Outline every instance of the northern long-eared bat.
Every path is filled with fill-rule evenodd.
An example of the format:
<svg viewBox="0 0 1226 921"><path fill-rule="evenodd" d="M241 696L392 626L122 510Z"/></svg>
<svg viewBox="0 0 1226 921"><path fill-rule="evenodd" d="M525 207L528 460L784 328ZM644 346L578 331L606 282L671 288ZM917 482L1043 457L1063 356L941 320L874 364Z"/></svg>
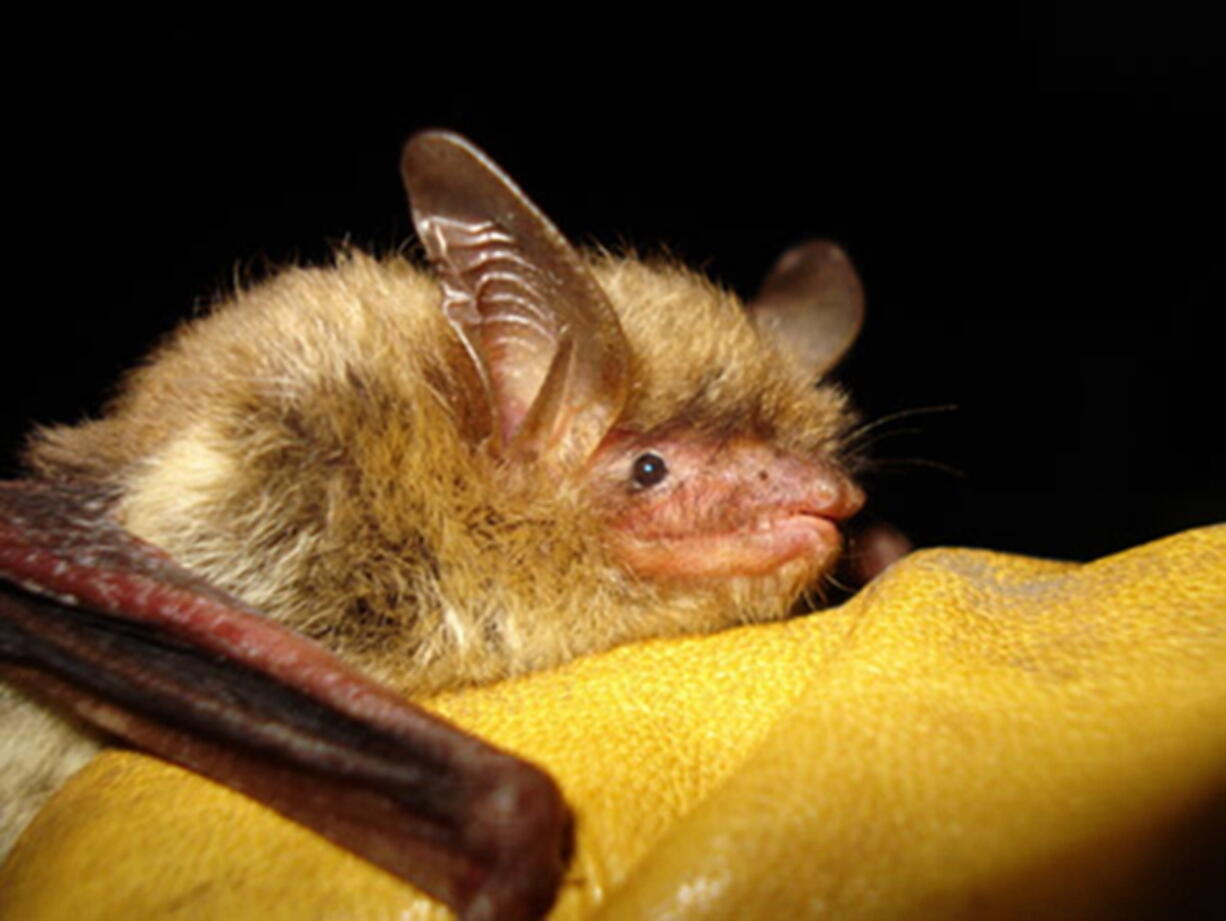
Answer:
<svg viewBox="0 0 1226 921"><path fill-rule="evenodd" d="M673 262L575 250L507 177L462 137L429 131L411 138L401 163L417 232L433 269L346 249L329 268L291 268L184 326L135 371L102 419L35 432L26 458L35 478L0 488L0 675L82 720L246 791L420 885L470 917L529 917L548 908L569 847L569 817L546 775L410 707L400 696L512 676L625 642L781 618L828 574L843 544L837 525L864 502L843 454L853 416L843 391L821 379L853 342L864 313L858 279L841 249L819 240L785 253L750 306ZM93 750L76 730L59 731L17 691L0 689L5 739L0 745L1 846L11 842L39 801ZM321 818L300 805L324 791L337 805ZM494 801L515 814L490 819Z"/></svg>

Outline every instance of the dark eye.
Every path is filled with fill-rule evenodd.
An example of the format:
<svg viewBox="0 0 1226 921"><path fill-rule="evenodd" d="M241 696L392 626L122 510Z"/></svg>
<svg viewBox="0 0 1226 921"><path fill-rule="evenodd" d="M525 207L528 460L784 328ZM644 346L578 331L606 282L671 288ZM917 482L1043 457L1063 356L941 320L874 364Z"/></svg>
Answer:
<svg viewBox="0 0 1226 921"><path fill-rule="evenodd" d="M640 488L645 488L653 486L661 482L668 475L668 468L663 458L653 453L644 453L634 460L632 472L632 478L635 485Z"/></svg>

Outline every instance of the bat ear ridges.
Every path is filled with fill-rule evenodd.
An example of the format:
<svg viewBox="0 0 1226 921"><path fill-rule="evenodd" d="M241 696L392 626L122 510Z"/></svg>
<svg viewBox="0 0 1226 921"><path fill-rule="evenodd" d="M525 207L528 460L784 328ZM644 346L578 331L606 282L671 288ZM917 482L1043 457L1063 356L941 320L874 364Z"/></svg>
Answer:
<svg viewBox="0 0 1226 921"><path fill-rule="evenodd" d="M402 172L417 233L438 273L442 291L442 310L463 341L486 388L494 432L501 448L511 454L561 464L585 461L620 415L629 392L629 350L614 309L578 254L557 229L494 163L463 137L447 131L425 131L411 138L403 151Z"/></svg>

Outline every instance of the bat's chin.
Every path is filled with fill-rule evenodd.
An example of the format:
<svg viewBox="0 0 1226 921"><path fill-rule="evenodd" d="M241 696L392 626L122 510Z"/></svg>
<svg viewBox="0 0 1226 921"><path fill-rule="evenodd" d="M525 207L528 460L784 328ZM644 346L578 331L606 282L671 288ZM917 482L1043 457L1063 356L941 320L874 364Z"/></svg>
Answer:
<svg viewBox="0 0 1226 921"><path fill-rule="evenodd" d="M842 537L834 520L810 512L791 512L757 520L731 530L679 536L654 536L646 540L623 534L616 543L616 552L624 564L641 577L658 580L694 580L701 581L773 575L785 567L808 570L814 576L831 566L842 548Z"/></svg>

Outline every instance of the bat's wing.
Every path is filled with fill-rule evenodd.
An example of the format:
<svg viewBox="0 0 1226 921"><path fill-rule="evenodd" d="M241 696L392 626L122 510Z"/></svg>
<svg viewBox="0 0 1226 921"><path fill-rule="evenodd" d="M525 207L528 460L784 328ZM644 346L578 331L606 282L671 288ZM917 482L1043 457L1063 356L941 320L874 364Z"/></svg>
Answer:
<svg viewBox="0 0 1226 921"><path fill-rule="evenodd" d="M87 487L20 481L0 484L0 676L30 690L94 726L245 793L406 880L454 908L465 918L532 918L548 910L570 853L571 819L554 782L541 771L414 707L345 666L332 655L185 571L156 549L127 533L107 516L108 498Z"/></svg>

